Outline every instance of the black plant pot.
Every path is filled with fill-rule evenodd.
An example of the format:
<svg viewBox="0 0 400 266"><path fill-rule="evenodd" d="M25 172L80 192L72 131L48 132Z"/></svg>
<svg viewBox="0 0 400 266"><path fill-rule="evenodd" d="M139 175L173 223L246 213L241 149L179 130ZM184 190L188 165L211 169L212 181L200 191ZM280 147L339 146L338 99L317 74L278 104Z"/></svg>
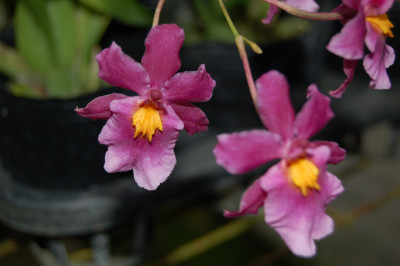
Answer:
<svg viewBox="0 0 400 266"><path fill-rule="evenodd" d="M91 185L100 184L113 180L116 176L106 173L103 167L106 147L98 143L97 137L105 121L93 121L78 116L74 110L77 106L83 107L93 98L105 93L101 92L94 95L86 96L70 100L38 100L16 97L12 95L3 89L0 93L0 158L4 168L9 171L13 179L34 187L53 189L72 189L85 188ZM106 93L111 92L106 89Z"/></svg>

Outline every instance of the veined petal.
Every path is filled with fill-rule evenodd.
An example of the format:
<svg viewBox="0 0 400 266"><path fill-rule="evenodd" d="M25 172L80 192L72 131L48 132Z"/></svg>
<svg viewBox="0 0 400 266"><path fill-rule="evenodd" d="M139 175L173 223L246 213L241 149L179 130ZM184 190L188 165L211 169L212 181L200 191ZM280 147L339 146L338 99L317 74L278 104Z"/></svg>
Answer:
<svg viewBox="0 0 400 266"><path fill-rule="evenodd" d="M325 172L325 169L320 169L320 173L318 181L320 186L319 191L311 191L305 198L299 190L292 185L287 177L282 163L271 167L265 175L261 179L261 187L268 195L264 203L265 221L277 231L291 251L298 256L309 257L315 255L316 249L314 240L320 239L330 234L333 230L334 225L332 219L325 214L325 208L328 203L344 190L340 182L334 175Z"/></svg>
<svg viewBox="0 0 400 266"><path fill-rule="evenodd" d="M264 74L255 82L258 90L258 97L257 101L261 119L265 127L271 131L277 133L285 140L290 139L293 135L293 128L295 117L295 113L289 97L289 86L285 77L278 71L273 70Z"/></svg>
<svg viewBox="0 0 400 266"><path fill-rule="evenodd" d="M257 179L243 194L240 202L240 206L238 211L226 211L224 212L224 216L228 218L231 218L247 214L257 214L260 207L264 205L264 201L267 195L262 189L260 185L261 179Z"/></svg>
<svg viewBox="0 0 400 266"><path fill-rule="evenodd" d="M162 88L164 83L168 80L179 70L181 63L179 56L179 51L182 46L184 39L184 31L175 24L164 24L152 28L147 37L145 43L146 49L142 59L142 64L150 76L151 82L151 86L160 89Z"/></svg>
<svg viewBox="0 0 400 266"><path fill-rule="evenodd" d="M178 73L165 83L163 94L166 100L177 102L202 102L207 101L211 98L213 89L215 86L215 81L211 77L206 71L204 63L199 66L198 71L192 71L182 72Z"/></svg>
<svg viewBox="0 0 400 266"><path fill-rule="evenodd" d="M364 38L366 33L365 18L363 12L358 12L356 16L345 24L340 33L334 35L327 46L327 50L340 57L350 60L362 59L364 55Z"/></svg>
<svg viewBox="0 0 400 266"><path fill-rule="evenodd" d="M199 108L190 103L172 103L170 104L179 118L183 121L185 130L191 135L198 132L202 132L207 130L208 128L209 121L203 111Z"/></svg>
<svg viewBox="0 0 400 266"><path fill-rule="evenodd" d="M344 59L343 62L343 70L346 76L346 77L345 81L341 84L339 88L333 91L329 91L329 93L332 97L339 98L341 97L349 84L353 80L357 64L357 60L348 60Z"/></svg>
<svg viewBox="0 0 400 266"><path fill-rule="evenodd" d="M110 104L113 100L126 98L127 96L120 94L116 93L112 93L112 94L101 96L94 99L90 102L89 102L85 108L76 108L75 110L77 114L83 117L90 118L94 120L101 119L107 119L111 117Z"/></svg>
<svg viewBox="0 0 400 266"><path fill-rule="evenodd" d="M146 71L141 64L137 62L127 55L123 53L120 47L114 42L113 42L110 47L105 49L100 53L96 56L99 66L99 77L106 82L113 86L118 87L129 89L141 95L145 93L149 89L149 85L150 81L149 76Z"/></svg>
<svg viewBox="0 0 400 266"><path fill-rule="evenodd" d="M267 16L261 21L265 24L270 24L272 21L275 15L279 12L279 8L276 6L271 4L270 3L269 8L267 12Z"/></svg>
<svg viewBox="0 0 400 266"><path fill-rule="evenodd" d="M391 83L389 77L387 73L386 68L393 64L395 56L393 48L392 48L385 43L384 39L380 39L376 44L376 46L373 52L365 56L363 63L365 69L368 74L371 78L370 87L377 89L388 89L391 87Z"/></svg>
<svg viewBox="0 0 400 266"><path fill-rule="evenodd" d="M387 13L388 11L392 6L394 2L394 0L363 0L364 7L364 11L367 16L375 16Z"/></svg>
<svg viewBox="0 0 400 266"><path fill-rule="evenodd" d="M329 160L326 162L332 164L336 164L344 160L346 155L346 151L338 145L338 143L330 141L314 141L309 144L310 149L311 148L316 148L320 146L325 146L329 148L330 149L330 153Z"/></svg>
<svg viewBox="0 0 400 266"><path fill-rule="evenodd" d="M137 145L137 155L136 162L133 169L134 178L138 185L148 190L155 190L161 183L165 181L172 171L176 163L176 159L174 151L175 144L179 134L179 130L183 129L183 122L169 109L168 115L164 115L163 122L164 127L163 132L154 135L151 143L142 138L138 138Z"/></svg>
<svg viewBox="0 0 400 266"><path fill-rule="evenodd" d="M308 87L308 96L310 97L296 117L295 126L296 131L299 138L304 139L308 139L324 127L326 124L334 115L330 107L330 99L326 96L319 92L315 84L313 84Z"/></svg>
<svg viewBox="0 0 400 266"><path fill-rule="evenodd" d="M225 168L229 172L233 174L239 174L247 172L273 159L279 158L281 155L282 141L279 135L263 130L253 130L237 133L217 135L218 143L213 152L217 159L217 163Z"/></svg>

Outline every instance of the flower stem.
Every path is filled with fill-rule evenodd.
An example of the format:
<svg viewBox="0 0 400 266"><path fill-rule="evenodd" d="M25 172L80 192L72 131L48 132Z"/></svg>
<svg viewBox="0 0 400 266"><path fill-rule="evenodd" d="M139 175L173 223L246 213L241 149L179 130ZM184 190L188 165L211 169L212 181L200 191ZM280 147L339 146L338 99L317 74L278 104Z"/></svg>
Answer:
<svg viewBox="0 0 400 266"><path fill-rule="evenodd" d="M321 20L325 21L334 20L339 20L350 17L355 14L355 11L343 12L310 12L301 10L285 3L278 0L263 0L263 1L276 6L290 14L301 18L313 20Z"/></svg>
<svg viewBox="0 0 400 266"><path fill-rule="evenodd" d="M253 42L244 37L240 35L236 29L222 0L218 0L222 11L235 38L235 42L238 48L240 56L244 69L246 78L249 88L253 103L258 113L257 102L257 92L254 81L251 71L246 51L244 43L246 41L256 53L262 53L261 49Z"/></svg>
<svg viewBox="0 0 400 266"><path fill-rule="evenodd" d="M159 23L159 19L165 0L159 0L154 14L152 27L154 27L158 25Z"/></svg>

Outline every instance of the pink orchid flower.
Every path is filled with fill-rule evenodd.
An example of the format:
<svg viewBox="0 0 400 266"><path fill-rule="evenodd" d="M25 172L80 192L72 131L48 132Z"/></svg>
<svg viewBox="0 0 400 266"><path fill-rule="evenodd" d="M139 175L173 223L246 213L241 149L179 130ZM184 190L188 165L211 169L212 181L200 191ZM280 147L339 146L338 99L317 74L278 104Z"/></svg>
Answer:
<svg viewBox="0 0 400 266"><path fill-rule="evenodd" d="M108 150L105 156L105 170L109 173L132 170L135 180L139 186L149 190L154 190L170 175L176 163L176 158L173 150L180 130L184 129L190 134L207 130L208 120L202 110L188 102L201 102L208 101L211 97L215 82L206 71L204 65L200 65L198 71L176 73L180 67L179 51L184 41L184 31L173 23L153 27L149 33L145 42L146 50L142 58L141 64L126 55L116 43L112 43L111 47L103 50L96 58L99 64L99 77L111 85L128 89L136 92L138 96L130 97L116 93L99 97L90 102L85 108L77 108L76 112L81 116L94 119L108 119L98 138L101 144L108 145Z"/></svg>
<svg viewBox="0 0 400 266"><path fill-rule="evenodd" d="M348 85L353 79L356 66L358 60L363 59L363 63L365 70L371 78L370 87L376 89L388 89L392 86L386 71L386 69L394 63L395 57L393 48L387 45L385 41L386 37L394 37L391 29L393 25L386 14L393 4L394 0L342 0L342 3L336 10L340 12L349 12L353 11L356 14L350 19L343 21L344 25L341 32L332 37L327 47L329 51L343 58L344 58L344 71L346 75L346 79L337 90L330 92L333 97L341 97ZM364 53L364 42L370 52L367 56Z"/></svg>
<svg viewBox="0 0 400 266"><path fill-rule="evenodd" d="M313 12L315 12L319 9L319 5L313 0L281 0L287 4L297 8L301 10ZM273 19L275 15L279 12L279 8L272 4L268 4L270 5L267 14L267 16L261 21L265 24L270 24ZM269 1L265 0L263 1L267 2Z"/></svg>
<svg viewBox="0 0 400 266"><path fill-rule="evenodd" d="M319 92L314 84L309 86L308 91L309 99L297 116L290 102L289 87L286 78L277 71L270 71L261 76L256 82L258 93L257 101L261 121L268 130L253 130L230 134L223 134L218 136L218 143L214 150L217 162L232 174L239 174L247 172L271 160L280 159L278 163L273 166L261 177L252 184L243 194L238 211L226 211L225 217L234 217L250 213L256 214L261 206L264 206L265 221L276 230L294 254L307 257L315 254L316 250L314 241L322 238L333 232L334 222L325 212L326 205L344 190L339 179L327 171L327 163L336 164L345 158L345 152L337 143L325 141L310 141L309 138L320 130L334 116L329 105L330 99Z"/></svg>

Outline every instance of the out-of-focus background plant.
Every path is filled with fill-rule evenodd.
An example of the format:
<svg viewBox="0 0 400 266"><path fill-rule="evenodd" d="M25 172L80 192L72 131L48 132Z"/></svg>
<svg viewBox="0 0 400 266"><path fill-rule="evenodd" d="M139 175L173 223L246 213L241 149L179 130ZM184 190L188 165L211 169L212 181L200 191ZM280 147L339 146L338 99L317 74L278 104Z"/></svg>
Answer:
<svg viewBox="0 0 400 266"><path fill-rule="evenodd" d="M15 3L9 2L2 2L3 14L14 11L10 16L13 20L15 40L15 48L0 42L0 72L9 78L8 88L13 94L18 96L42 99L56 98L67 99L83 95L98 90L101 84L97 76L98 67L95 58L95 54L100 51L99 42L109 24L111 16L116 19L131 25L148 26L151 21L151 14L137 0L122 0L118 1L106 0L82 0L78 1L66 0L20 0ZM5 18L2 23L6 23Z"/></svg>

